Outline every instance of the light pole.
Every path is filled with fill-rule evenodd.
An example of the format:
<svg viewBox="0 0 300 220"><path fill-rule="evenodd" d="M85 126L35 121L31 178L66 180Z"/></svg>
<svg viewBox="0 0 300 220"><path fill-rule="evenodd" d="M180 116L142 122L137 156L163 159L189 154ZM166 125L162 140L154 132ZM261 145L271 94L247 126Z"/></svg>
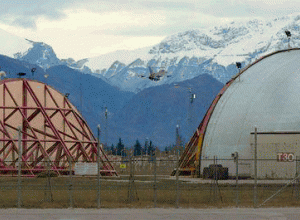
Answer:
<svg viewBox="0 0 300 220"><path fill-rule="evenodd" d="M44 76L45 80L45 84L47 84L47 79L49 76L49 74L45 74Z"/></svg>
<svg viewBox="0 0 300 220"><path fill-rule="evenodd" d="M237 67L239 71L238 75L239 79L240 82L240 72L242 64L240 62L236 62L236 67Z"/></svg>
<svg viewBox="0 0 300 220"><path fill-rule="evenodd" d="M107 130L108 122L107 124L108 118L108 110L106 106L105 109L105 140L104 145L106 150L108 150L107 147L108 147L107 144L108 143L107 139L108 137Z"/></svg>
<svg viewBox="0 0 300 220"><path fill-rule="evenodd" d="M287 36L288 40L288 49L290 49L290 44L291 32L287 30L285 32Z"/></svg>
<svg viewBox="0 0 300 220"><path fill-rule="evenodd" d="M196 94L193 92L191 87L181 86L177 84L174 84L174 87L177 88L182 87L188 90L189 97L188 95L189 101L187 113L187 120L188 132L187 136L193 135L191 134L193 129L192 130L193 124L193 117L192 119L193 113L192 114L193 109L193 105L194 101L196 98Z"/></svg>
<svg viewBox="0 0 300 220"><path fill-rule="evenodd" d="M31 71L32 75L32 79L34 79L34 73L36 70L36 68L32 68Z"/></svg>

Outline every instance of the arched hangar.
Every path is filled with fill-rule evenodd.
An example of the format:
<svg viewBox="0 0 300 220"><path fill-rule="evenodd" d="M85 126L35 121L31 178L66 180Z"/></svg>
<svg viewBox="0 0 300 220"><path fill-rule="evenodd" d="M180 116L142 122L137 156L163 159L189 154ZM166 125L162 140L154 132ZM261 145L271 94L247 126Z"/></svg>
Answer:
<svg viewBox="0 0 300 220"><path fill-rule="evenodd" d="M50 86L38 81L21 78L16 79L5 79L0 81L0 174L16 175L18 171L18 164L21 163L22 175L33 176L50 168L54 172L58 174L66 174L70 169L74 170L77 162L93 163L97 161L97 141L86 122L76 108L69 101L66 94L62 94ZM100 157L101 167L100 171L102 175L118 175L106 156L104 151L100 147Z"/></svg>
<svg viewBox="0 0 300 220"><path fill-rule="evenodd" d="M256 145L257 165L258 178L290 178L294 177L297 170L295 159L300 156L300 49L290 49L288 50L276 51L257 60L243 69L225 85L216 97L199 126L187 145L184 152L181 156L179 163L179 168L180 174L188 174L200 176L203 172L204 167L208 167L209 164L217 163L229 168L229 176L235 175L235 163L232 157L233 153L237 152L239 156L239 174L254 176L254 163L255 147ZM256 126L257 132L254 131Z"/></svg>

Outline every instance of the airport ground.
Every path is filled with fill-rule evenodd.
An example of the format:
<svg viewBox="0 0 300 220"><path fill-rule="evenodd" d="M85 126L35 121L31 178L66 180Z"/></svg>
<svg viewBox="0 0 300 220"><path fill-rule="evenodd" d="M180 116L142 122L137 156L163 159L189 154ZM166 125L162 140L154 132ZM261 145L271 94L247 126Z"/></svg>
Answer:
<svg viewBox="0 0 300 220"><path fill-rule="evenodd" d="M164 220L170 219L175 220L197 219L222 220L264 220L268 219L271 220L295 220L299 219L300 213L300 208L261 208L257 209L249 208L224 208L218 209L214 208L210 209L172 209L174 208L166 209L159 208L133 209L124 208L120 209L0 209L0 219L29 220L40 220L38 219L47 220L49 219L54 220L80 220L87 219L94 220L98 219L105 220L107 219L112 220L123 220L136 219L151 220L155 219Z"/></svg>
<svg viewBox="0 0 300 220"><path fill-rule="evenodd" d="M155 180L153 176L135 176L134 180L127 175L123 175L116 177L102 177L100 183L100 187L98 187L98 181L96 177L87 177L69 176L48 178L22 178L20 186L17 177L0 177L0 208L14 208L18 207L18 200L21 203L19 207L24 208L87 208L94 209L98 207L98 194L100 197L100 208L106 209L125 208L177 208L226 208L230 207L251 208L258 206L263 208L270 207L300 207L300 188L299 183L295 183L287 184L289 180L259 180L256 188L257 196L255 197L253 180L239 180L237 188L235 180L220 180L216 182L213 180L206 180L195 178L181 177L177 180L173 177L161 175L156 176Z"/></svg>

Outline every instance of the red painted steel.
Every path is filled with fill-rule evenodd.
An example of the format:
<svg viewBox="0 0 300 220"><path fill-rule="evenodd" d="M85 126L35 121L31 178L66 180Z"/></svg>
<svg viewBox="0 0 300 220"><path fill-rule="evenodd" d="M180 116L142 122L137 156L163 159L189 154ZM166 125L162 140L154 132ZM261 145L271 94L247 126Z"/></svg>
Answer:
<svg viewBox="0 0 300 220"><path fill-rule="evenodd" d="M22 128L21 142L23 150L22 159L22 167L23 175L30 176L34 176L39 173L47 170L47 163L50 163L51 170L59 174L66 174L69 170L69 160L72 166L77 162L96 162L97 156L97 141L86 122L74 106L69 101L66 97L58 92L48 85L34 80L22 79L5 79L0 82L0 92L2 99L0 109L0 174L7 174L14 175L18 172L17 163L19 155L17 132L18 134L18 127ZM102 175L118 175L101 147L100 154L101 167L100 171Z"/></svg>

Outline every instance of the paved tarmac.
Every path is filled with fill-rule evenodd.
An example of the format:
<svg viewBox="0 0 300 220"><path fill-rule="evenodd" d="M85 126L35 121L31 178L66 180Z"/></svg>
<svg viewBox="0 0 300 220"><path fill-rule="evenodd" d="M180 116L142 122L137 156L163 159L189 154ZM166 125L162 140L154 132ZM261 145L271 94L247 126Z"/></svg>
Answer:
<svg viewBox="0 0 300 220"><path fill-rule="evenodd" d="M237 220L241 219L246 220L260 220L264 219L277 220L296 220L300 219L300 208L261 208L257 209L251 208L235 208L213 209L164 209L160 208L138 209L118 208L120 209L44 209L0 209L0 219L19 220L36 220L40 219L45 220L49 219L64 220L79 220L88 219L115 220L119 219L123 220L131 219L138 220L169 219L174 220L181 219L185 220L190 219L203 219L216 220L220 219Z"/></svg>
<svg viewBox="0 0 300 220"><path fill-rule="evenodd" d="M258 186L260 184L281 185L290 184L294 182L296 180L290 179L271 180L269 179L261 179L257 180L257 182ZM215 181L211 179L193 178L183 177L179 177L179 180L188 183L193 183L210 184L214 182ZM234 185L236 184L236 180L233 178L234 179L222 180L218 180L218 184L223 185L229 184L230 185ZM254 179L239 179L238 182L239 185L248 184L254 184ZM174 180L177 178L172 176L173 177L167 177L164 179L170 179Z"/></svg>

